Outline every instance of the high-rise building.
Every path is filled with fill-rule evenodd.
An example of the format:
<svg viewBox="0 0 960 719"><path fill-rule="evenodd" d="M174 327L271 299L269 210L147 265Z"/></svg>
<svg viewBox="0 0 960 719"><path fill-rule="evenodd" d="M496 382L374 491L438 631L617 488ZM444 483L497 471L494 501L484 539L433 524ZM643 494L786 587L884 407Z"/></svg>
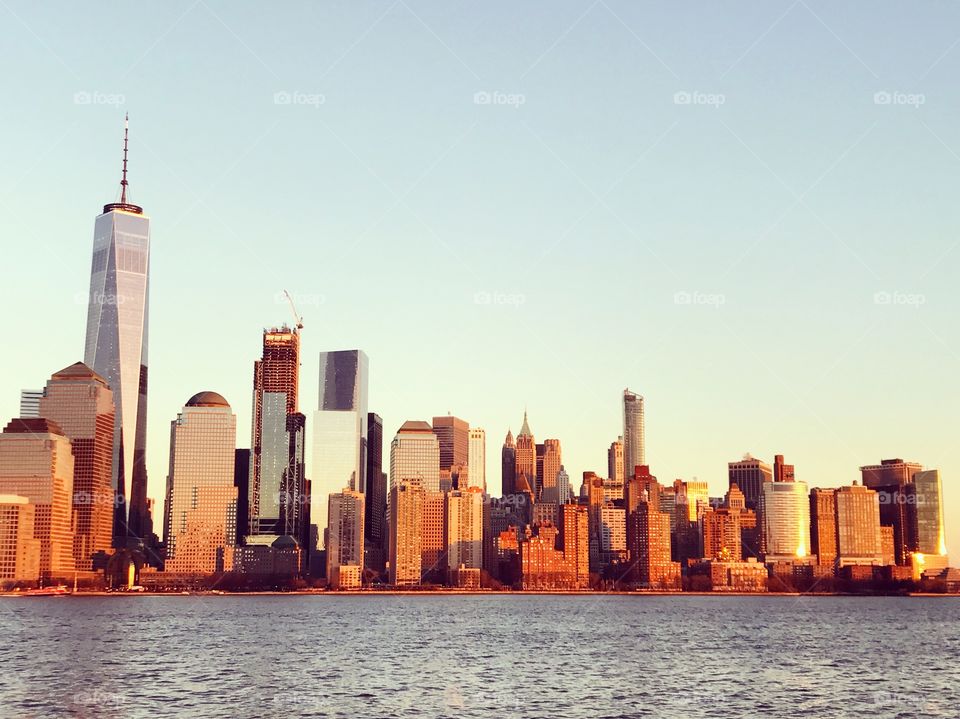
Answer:
<svg viewBox="0 0 960 719"><path fill-rule="evenodd" d="M501 452L501 496L510 496L516 494L516 464L517 460L516 449L516 444L512 432L508 430Z"/></svg>
<svg viewBox="0 0 960 719"><path fill-rule="evenodd" d="M327 526L327 496L347 488L364 494L367 489L368 397L369 362L366 354L360 350L321 352L319 358L319 406L313 417L313 447L310 476L311 486L311 522L320 534Z"/></svg>
<svg viewBox="0 0 960 719"><path fill-rule="evenodd" d="M835 493L836 511L836 530L839 566L856 565L881 565L883 561L883 552L880 525L880 509L877 491L858 485L840 487Z"/></svg>
<svg viewBox="0 0 960 719"><path fill-rule="evenodd" d="M36 418L40 416L40 402L43 396L43 390L38 390L22 389L20 396L20 418Z"/></svg>
<svg viewBox="0 0 960 719"><path fill-rule="evenodd" d="M75 520L73 553L76 570L93 571L92 556L99 552L110 553L113 535L114 492L112 481L112 466L115 424L115 408L113 395L104 379L83 363L78 362L52 375L47 384L38 409L38 415L55 423L70 440L74 459L73 492L73 508Z"/></svg>
<svg viewBox="0 0 960 719"><path fill-rule="evenodd" d="M399 481L406 479L420 479L424 492L433 493L440 492L439 442L429 423L422 421L407 421L399 429L391 444L390 461L390 487L391 493Z"/></svg>
<svg viewBox="0 0 960 719"><path fill-rule="evenodd" d="M112 472L112 481L116 500L113 531L116 546L125 546L146 536L143 529L147 519L147 497L146 446L148 375L147 369L149 269L150 259L150 222L141 207L127 202L127 130L125 126L120 202L106 204L95 222L84 358L84 363L105 379L112 391L116 409Z"/></svg>
<svg viewBox="0 0 960 719"><path fill-rule="evenodd" d="M537 475L537 446L529 426L526 410L521 429L516 439L516 450L515 491L530 492L534 498L536 497L538 476Z"/></svg>
<svg viewBox="0 0 960 719"><path fill-rule="evenodd" d="M394 586L419 585L421 581L421 538L424 492L421 478L398 478L394 480L391 476L391 485L389 507L390 514L389 531L389 583Z"/></svg>
<svg viewBox="0 0 960 719"><path fill-rule="evenodd" d="M367 488L365 495L365 518L364 525L366 544L364 558L366 566L380 573L385 569L387 538L386 528L387 520L387 477L383 470L383 423L379 415L369 411L367 422L367 468L366 472Z"/></svg>
<svg viewBox="0 0 960 719"><path fill-rule="evenodd" d="M562 466L562 456L560 440L556 439L546 439L543 444L543 452L538 484L539 490L539 501L558 504L560 493L558 482L558 476Z"/></svg>
<svg viewBox="0 0 960 719"><path fill-rule="evenodd" d="M835 566L839 554L837 535L837 498L835 489L813 488L810 493L811 543L811 553L817 555L817 563L822 566Z"/></svg>
<svg viewBox="0 0 960 719"><path fill-rule="evenodd" d="M614 442L610 446L608 450L608 478L614 481L622 484L625 479L625 468L624 445L623 437L621 436Z"/></svg>
<svg viewBox="0 0 960 719"><path fill-rule="evenodd" d="M171 425L169 474L167 480L165 517L166 571L187 574L208 574L232 570L236 535L237 489L235 485L236 418L226 400L216 392L204 391L191 396Z"/></svg>
<svg viewBox="0 0 960 719"><path fill-rule="evenodd" d="M53 421L41 418L19 418L11 420L0 435L0 493L24 497L35 509L34 537L40 541L40 572L43 577L65 578L74 575L72 509L74 461L70 440Z"/></svg>
<svg viewBox="0 0 960 719"><path fill-rule="evenodd" d="M764 482L760 514L763 526L766 561L792 561L810 556L810 505L806 483L794 481L795 482Z"/></svg>
<svg viewBox="0 0 960 719"><path fill-rule="evenodd" d="M281 536L290 536L303 546L308 542L307 514L311 508L306 496L305 455L305 417L298 410L299 358L300 337L298 329L283 327L264 330L262 358L254 363L252 438L248 503L250 536L260 538L252 541L261 544L270 544Z"/></svg>
<svg viewBox="0 0 960 719"><path fill-rule="evenodd" d="M563 504L573 501L573 490L569 475L561 463L557 476L558 503ZM621 497L622 495L622 487L621 489Z"/></svg>
<svg viewBox="0 0 960 719"><path fill-rule="evenodd" d="M722 561L742 561L742 554L740 517L740 510L723 507L707 509L702 515L703 553L704 559L722 559Z"/></svg>
<svg viewBox="0 0 960 719"><path fill-rule="evenodd" d="M0 494L0 580L9 581L37 581L40 577L41 540L35 538L36 507L26 497L9 494Z"/></svg>
<svg viewBox="0 0 960 719"><path fill-rule="evenodd" d="M646 465L645 442L645 427L644 398L626 388L623 392L623 446L625 475L628 477L633 475L637 466Z"/></svg>
<svg viewBox="0 0 960 719"><path fill-rule="evenodd" d="M466 489L453 491L445 495L446 509L447 546L446 550L447 566L450 583L454 586L461 570L470 569L479 571L483 566L483 491L478 487L470 487Z"/></svg>
<svg viewBox="0 0 960 719"><path fill-rule="evenodd" d="M785 464L783 455L775 455L773 471L773 481L780 482L790 482L795 481L795 469L793 464Z"/></svg>
<svg viewBox="0 0 960 719"><path fill-rule="evenodd" d="M448 578L446 553L447 545L446 510L445 498L446 493L440 492L425 492L423 496L421 514L421 582L433 584L443 584Z"/></svg>
<svg viewBox="0 0 960 719"><path fill-rule="evenodd" d="M237 490L237 527L235 545L241 545L249 534L249 486L251 449L242 448L235 451L234 485Z"/></svg>
<svg viewBox="0 0 960 719"><path fill-rule="evenodd" d="M880 499L881 525L893 527L895 559L898 565L910 565L910 556L915 550L917 544L915 503L913 478L916 473L923 471L922 465L914 462L907 462L899 458L881 460L880 465L869 465L860 467L863 486L876 490Z"/></svg>
<svg viewBox="0 0 960 719"><path fill-rule="evenodd" d="M573 568L576 588L587 589L590 585L590 567L589 554L590 544L588 506L576 504L564 504L559 507L559 540L565 556Z"/></svg>
<svg viewBox="0 0 960 719"><path fill-rule="evenodd" d="M326 573L329 586L336 589L354 589L360 587L364 562L364 494L351 489L343 489L342 491L329 494L327 543L326 552L327 566Z"/></svg>
<svg viewBox="0 0 960 719"><path fill-rule="evenodd" d="M735 483L743 494L748 508L758 510L765 483L774 481L771 467L762 461L747 454L742 460L728 463L728 477L730 487Z"/></svg>
<svg viewBox="0 0 960 719"><path fill-rule="evenodd" d="M945 536L942 488L939 469L917 471L913 476L914 515L916 528L914 534L917 541L912 551L925 555L947 556Z"/></svg>
<svg viewBox="0 0 960 719"><path fill-rule="evenodd" d="M479 487L483 493L487 493L486 474L485 430L481 428L470 428L468 438L468 458L467 487ZM460 489L466 489L462 485Z"/></svg>
<svg viewBox="0 0 960 719"><path fill-rule="evenodd" d="M435 416L432 423L433 431L438 438L440 450L440 470L451 470L455 467L464 467L468 466L469 442L469 423L456 417L449 415L445 416Z"/></svg>

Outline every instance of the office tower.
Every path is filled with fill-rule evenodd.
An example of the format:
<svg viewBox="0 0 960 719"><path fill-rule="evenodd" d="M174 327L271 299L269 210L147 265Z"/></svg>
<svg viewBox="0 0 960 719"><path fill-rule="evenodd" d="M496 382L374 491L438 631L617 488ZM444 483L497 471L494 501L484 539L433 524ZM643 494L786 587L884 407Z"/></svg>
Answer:
<svg viewBox="0 0 960 719"><path fill-rule="evenodd" d="M916 472L913 476L913 484L915 501L914 505L915 531L916 542L914 551L924 555L947 556L945 536L942 488L939 470L933 469Z"/></svg>
<svg viewBox="0 0 960 719"><path fill-rule="evenodd" d="M622 436L610 445L608 452L608 478L616 482L622 483L625 478L624 442Z"/></svg>
<svg viewBox="0 0 960 719"><path fill-rule="evenodd" d="M742 560L740 510L723 507L718 508L708 508L702 515L703 555L705 559L722 559L722 561L734 561L738 562Z"/></svg>
<svg viewBox="0 0 960 719"><path fill-rule="evenodd" d="M524 524L525 520L516 504L514 495L506 495L503 499L487 498L483 505L483 569L495 580L504 581L502 562L505 558L502 553L498 550L497 541L501 534L512 528L514 536L514 545L518 539L517 530Z"/></svg>
<svg viewBox="0 0 960 719"><path fill-rule="evenodd" d="M253 390L253 413L249 490L248 497L250 542L269 545L280 536L292 536L303 546L308 535L306 514L310 509L306 496L306 481L304 467L305 417L298 412L298 386L300 337L297 328L283 327L264 330L262 356L254 365Z"/></svg>
<svg viewBox="0 0 960 719"><path fill-rule="evenodd" d="M840 487L835 493L838 558L839 567L855 564L879 565L883 563L883 552L880 525L880 507L877 491L858 485Z"/></svg>
<svg viewBox="0 0 960 719"><path fill-rule="evenodd" d="M429 423L421 421L407 421L399 429L391 444L390 457L390 487L391 493L398 482L405 479L420 479L424 492L435 493L440 491L439 453L439 442Z"/></svg>
<svg viewBox="0 0 960 719"><path fill-rule="evenodd" d="M747 454L742 460L728 463L728 477L730 487L735 483L743 494L748 508L758 510L764 484L773 481L773 475L771 467L762 461Z"/></svg>
<svg viewBox="0 0 960 719"><path fill-rule="evenodd" d="M432 425L434 434L438 437L440 449L440 470L451 470L455 467L466 467L468 463L469 443L469 423L456 417L450 415L434 417Z"/></svg>
<svg viewBox="0 0 960 719"><path fill-rule="evenodd" d="M365 499L362 493L349 489L344 489L340 492L330 493L328 500L328 523L326 555L327 563L326 573L329 587L336 589L355 589L361 586L364 563L364 517Z"/></svg>
<svg viewBox="0 0 960 719"><path fill-rule="evenodd" d="M746 508L746 499L737 484L732 484L726 493L722 506L738 512L739 517L741 554L743 559L751 557L755 558L760 555L760 542L757 514L755 510Z"/></svg>
<svg viewBox="0 0 960 719"><path fill-rule="evenodd" d="M26 497L10 494L0 494L0 580L9 581L37 581L40 577L41 542L35 536L36 507Z"/></svg>
<svg viewBox="0 0 960 719"><path fill-rule="evenodd" d="M424 492L421 513L421 583L442 584L447 580L447 561L446 557L447 539L445 493L439 492Z"/></svg>
<svg viewBox="0 0 960 719"><path fill-rule="evenodd" d="M20 397L20 418L35 418L40 417L39 411L40 409L40 402L43 396L43 390L38 390L22 389Z"/></svg>
<svg viewBox="0 0 960 719"><path fill-rule="evenodd" d="M575 576L575 587L583 589L590 588L590 570L589 553L590 543L588 507L576 504L565 504L560 507L558 527L560 542L565 556L573 568Z"/></svg>
<svg viewBox="0 0 960 719"><path fill-rule="evenodd" d="M646 465L645 444L644 398L626 388L623 392L623 415L624 419L623 442L624 464L625 475L628 477L633 475L637 466Z"/></svg>
<svg viewBox="0 0 960 719"><path fill-rule="evenodd" d="M780 482L790 482L795 481L795 470L794 465L784 464L784 455L775 455L773 471L773 481Z"/></svg>
<svg viewBox="0 0 960 719"><path fill-rule="evenodd" d="M383 425L380 416L372 412L368 412L367 427L367 467L366 471L367 489L365 495L365 535L367 542L364 557L366 566L381 573L385 569L387 539L386 535L387 489L387 477L383 470Z"/></svg>
<svg viewBox="0 0 960 719"><path fill-rule="evenodd" d="M501 458L501 466L502 476L501 496L509 496L515 494L516 490L516 445L512 433L509 429L502 447Z"/></svg>
<svg viewBox="0 0 960 719"><path fill-rule="evenodd" d="M652 484L643 494L627 517L628 555L631 563L629 577L639 585L650 588L679 588L680 574L680 564L671 560L671 545L670 520L668 515L658 510L658 506L653 499L657 494Z"/></svg>
<svg viewBox="0 0 960 719"><path fill-rule="evenodd" d="M515 491L526 493L535 499L537 484L537 445L528 425L527 414L525 410L522 427L516 439L516 448Z"/></svg>
<svg viewBox="0 0 960 719"><path fill-rule="evenodd" d="M389 530L389 583L394 586L419 585L421 580L421 542L422 516L424 492L421 478L396 478L391 477L389 509L390 513Z"/></svg>
<svg viewBox="0 0 960 719"><path fill-rule="evenodd" d="M311 481L311 522L320 534L328 526L326 512L328 495L348 488L364 494L367 490L368 394L368 357L360 350L339 351L321 352L319 356L319 406L313 417L313 443Z"/></svg>
<svg viewBox="0 0 960 719"><path fill-rule="evenodd" d="M483 493L487 493L486 475L485 430L481 428L470 428L468 438L468 456L467 487L479 487ZM466 489L462 485L460 489Z"/></svg>
<svg viewBox="0 0 960 719"><path fill-rule="evenodd" d="M74 460L70 441L54 421L41 418L18 418L10 421L0 435L0 493L21 496L35 507L34 537L40 541L40 572L43 577L72 577L74 570L72 513Z"/></svg>
<svg viewBox="0 0 960 719"><path fill-rule="evenodd" d="M115 422L114 398L104 378L82 363L78 362L52 375L47 384L38 408L39 416L55 423L71 442L74 459L73 492L73 506L75 526L73 552L76 570L93 571L92 556L99 552L109 553L112 545L114 498L112 474ZM149 527L143 525L144 537L148 534Z"/></svg>
<svg viewBox="0 0 960 719"><path fill-rule="evenodd" d="M699 519L699 514L706 510L710 505L710 501L708 483L694 479L686 482L680 481L682 488L683 504L686 511L685 519L690 522L695 522Z"/></svg>
<svg viewBox="0 0 960 719"><path fill-rule="evenodd" d="M811 543L811 553L817 555L817 563L822 566L835 566L839 551L837 533L837 498L835 489L829 489L813 488L810 493Z"/></svg>
<svg viewBox="0 0 960 719"><path fill-rule="evenodd" d="M557 475L558 503L563 504L573 501L573 489L571 484L569 475L562 464L561 465Z"/></svg>
<svg viewBox="0 0 960 719"><path fill-rule="evenodd" d="M470 487L466 489L453 491L445 495L447 536L446 545L447 570L450 584L456 586L463 582L463 570L476 570L477 574L476 580L479 584L479 572L483 566L483 519L484 499L482 490L478 487Z"/></svg>
<svg viewBox="0 0 960 719"><path fill-rule="evenodd" d="M147 519L147 477L145 456L146 444L148 375L147 370L150 221L141 208L127 201L127 163L128 135L125 123L121 193L119 202L107 204L95 221L84 357L84 363L105 379L112 391L116 410L112 470L112 482L116 499L113 534L118 547L133 543L144 536L143 527Z"/></svg>
<svg viewBox="0 0 960 719"><path fill-rule="evenodd" d="M171 425L169 472L167 478L166 509L167 525L164 529L166 552L165 571L186 574L208 574L232 570L236 533L237 489L235 485L236 418L226 400L216 392L204 391L191 396Z"/></svg>
<svg viewBox="0 0 960 719"><path fill-rule="evenodd" d="M539 488L539 501L558 504L560 493L558 482L558 476L562 466L560 441L556 439L546 439L543 444L543 452L538 484Z"/></svg>
<svg viewBox="0 0 960 719"><path fill-rule="evenodd" d="M598 559L599 563L606 565L623 562L627 560L626 519L624 507L606 503L596 509L596 530L590 533L596 535Z"/></svg>
<svg viewBox="0 0 960 719"><path fill-rule="evenodd" d="M912 484L914 475L923 470L922 464L912 462L906 462L899 458L882 460L879 465L860 466L862 485L878 492L880 499L881 525L893 527L895 559L898 565L910 565L910 555L915 549L917 542L916 534L915 509Z"/></svg>
<svg viewBox="0 0 960 719"><path fill-rule="evenodd" d="M807 487L805 482L768 482L763 485L763 491L760 514L763 528L766 561L792 561L810 556L810 507Z"/></svg>
<svg viewBox="0 0 960 719"><path fill-rule="evenodd" d="M243 448L235 450L234 485L237 490L237 508L236 512L237 526L234 544L241 545L249 534L249 489L251 450Z"/></svg>

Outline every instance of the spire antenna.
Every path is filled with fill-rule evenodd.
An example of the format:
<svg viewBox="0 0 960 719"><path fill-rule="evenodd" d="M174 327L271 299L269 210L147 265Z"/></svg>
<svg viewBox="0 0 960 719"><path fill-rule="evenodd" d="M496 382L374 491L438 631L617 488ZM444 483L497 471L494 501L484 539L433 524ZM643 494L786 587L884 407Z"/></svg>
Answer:
<svg viewBox="0 0 960 719"><path fill-rule="evenodd" d="M122 187L120 203L124 204L128 203L126 197L128 184L127 177L128 147L128 138L129 116L126 112L125 117L124 138L123 157L121 189Z"/></svg>

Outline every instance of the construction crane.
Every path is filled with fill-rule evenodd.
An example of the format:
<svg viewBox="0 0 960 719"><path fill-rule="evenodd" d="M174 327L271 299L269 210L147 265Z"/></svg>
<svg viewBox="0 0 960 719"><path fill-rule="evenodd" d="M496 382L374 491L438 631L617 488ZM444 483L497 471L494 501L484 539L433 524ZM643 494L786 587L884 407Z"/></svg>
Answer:
<svg viewBox="0 0 960 719"><path fill-rule="evenodd" d="M287 290L284 290L284 294L289 302L292 312L294 316L295 324L297 330L301 330L303 326L302 316L298 314L293 300L291 296Z"/></svg>

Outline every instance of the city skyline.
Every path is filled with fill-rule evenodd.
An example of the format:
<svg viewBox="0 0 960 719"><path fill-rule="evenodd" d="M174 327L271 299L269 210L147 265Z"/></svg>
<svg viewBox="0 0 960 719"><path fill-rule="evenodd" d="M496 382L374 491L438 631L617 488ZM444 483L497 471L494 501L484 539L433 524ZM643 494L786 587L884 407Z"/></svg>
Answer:
<svg viewBox="0 0 960 719"><path fill-rule="evenodd" d="M824 16L873 69L877 78L799 7L785 21L820 57L812 67L820 93L800 76L798 89L757 94L759 58L777 62L779 29L738 60L778 14L751 19L723 53L727 78L669 52L663 58L681 77L643 78L638 93L648 105L633 142L613 148L597 139L598 174L561 134L540 130L558 95L546 70L568 71L597 31L618 31L611 41L619 52L645 52L615 18L599 8L522 79L497 73L458 21L431 13L423 16L484 80L462 70L437 90L453 108L469 90L455 122L433 126L442 140L429 144L402 114L395 127L364 124L352 131L343 93L373 49L363 42L315 89L308 74L287 74L284 56L254 48L275 77L201 9L191 19L210 25L211 43L253 73L257 98L181 96L191 107L261 108L202 144L222 162L213 168L178 119L156 103L157 80L136 70L129 81L100 57L91 57L82 75L53 83L63 97L41 98L38 110L11 119L11 166L62 178L55 187L12 187L31 224L4 212L7 233L32 239L9 247L10 268L48 266L50 287L38 294L33 273L6 271L2 288L9 307L30 302L47 320L32 358L4 357L0 412L15 417L20 389L41 386L50 373L79 359L88 286L89 222L117 185L121 113L115 106L75 103L75 93L124 93L131 113L131 197L164 221L152 228L151 398L147 422L149 497L161 502L167 458L166 425L184 397L209 388L231 400L241 432L250 425L248 361L258 355L257 332L290 318L280 292L288 287L306 320L302 397L316 397L314 357L330 348L361 347L378 367L370 386L371 407L383 417L386 442L405 420L451 413L487 430L491 494L497 490L496 446L526 405L538 436L562 440L565 466L576 485L582 471L604 472L605 450L622 432L616 397L628 385L646 397L648 462L662 480L698 477L716 497L727 491L726 465L748 451L767 462L783 451L809 486L841 486L858 478L858 466L896 456L941 469L949 548L959 546L957 464L951 433L957 357L956 303L950 193L955 161L943 147L960 145L948 122L956 103L946 91L956 55L937 60L953 41L921 12L927 39L900 38L895 72L874 40L854 34L842 9ZM516 192L531 209L510 205L502 223L477 220L507 194L495 181L505 169L480 162L502 136L532 164L559 176L547 185L539 170L522 177L548 194ZM399 7L370 38L385 41L387 27L423 41L411 62L452 58ZM508 365L490 348L440 362L453 326L461 337L502 338L517 350ZM605 210L563 234L595 201L577 177L598 193L623 174L625 187L606 202L652 244L646 249ZM299 165L320 150L338 153L304 188L265 188L263 182ZM485 181L472 204L435 202L466 181L443 161L449 149L454 166L468 163ZM629 209L654 181L671 190L687 182L693 203ZM399 193L426 172L409 199L416 212L366 218L359 207L389 208L397 199L375 181L379 175ZM529 101L521 108L474 105L473 93L515 83ZM325 253L358 271L366 257L375 278L367 298L352 308L354 274L325 266ZM362 148L375 129L396 146L403 132L417 141L383 161L343 148ZM539 36L544 51L583 11L560 5ZM728 99L721 108L673 104L674 93L714 87ZM925 107L878 106L873 94L899 88L927 93ZM406 280L424 285L459 272L465 280L443 304ZM257 244L265 237L300 261L280 272L270 268ZM801 118L809 102L839 107L834 132ZM323 108L274 104L274 93L325 92ZM747 120L751 112L772 126L787 120L797 149L778 144L776 135ZM287 212L317 190L329 191L329 199L302 221ZM707 132L725 164L720 169L700 158L696 134ZM518 339L541 328L564 341L562 351ZM41 45L24 44L44 79L55 64ZM394 327L379 314L399 297L412 307ZM83 31L58 40L72 61L84 52ZM577 80L583 99L570 120L583 119L599 96ZM623 355L605 349L641 316L639 338L626 337ZM194 263L224 262L220 275L195 282ZM552 274L544 280L521 270L546 253ZM792 288L770 283L787 261L797 276ZM820 187L800 204L776 179L799 194L826 171ZM375 18L364 17L336 48L343 51ZM603 279L588 293L566 291L585 276ZM873 164L895 145L906 149L893 166ZM634 11L616 6L624 21L645 35ZM155 10L157 25L171 26L180 12ZM229 23L248 41L257 34L241 19ZM40 159L33 150L45 136L58 142ZM764 233L784 209L794 207L769 239ZM737 180L713 198L714 184L730 174ZM183 28L175 28L163 46L178 49ZM534 224L545 202L557 220ZM714 50L709 35L696 23L691 33ZM758 216L745 221L737 214L746 202ZM591 234L602 238L596 255L586 251ZM420 323L425 312L439 312L444 322ZM512 267L502 268L507 249L520 254ZM39 8L22 15L30 25L45 15ZM836 79L823 75L819 61L836 68ZM711 184L700 184L690 167L701 168ZM391 96L376 82L362 90ZM268 207L261 220L243 209ZM920 429L910 428L906 417L923 417ZM703 251L708 269L688 258ZM926 200L910 187L932 187ZM592 57L585 73L604 68ZM774 105L799 111L785 118ZM137 43L139 29L119 42Z"/></svg>

